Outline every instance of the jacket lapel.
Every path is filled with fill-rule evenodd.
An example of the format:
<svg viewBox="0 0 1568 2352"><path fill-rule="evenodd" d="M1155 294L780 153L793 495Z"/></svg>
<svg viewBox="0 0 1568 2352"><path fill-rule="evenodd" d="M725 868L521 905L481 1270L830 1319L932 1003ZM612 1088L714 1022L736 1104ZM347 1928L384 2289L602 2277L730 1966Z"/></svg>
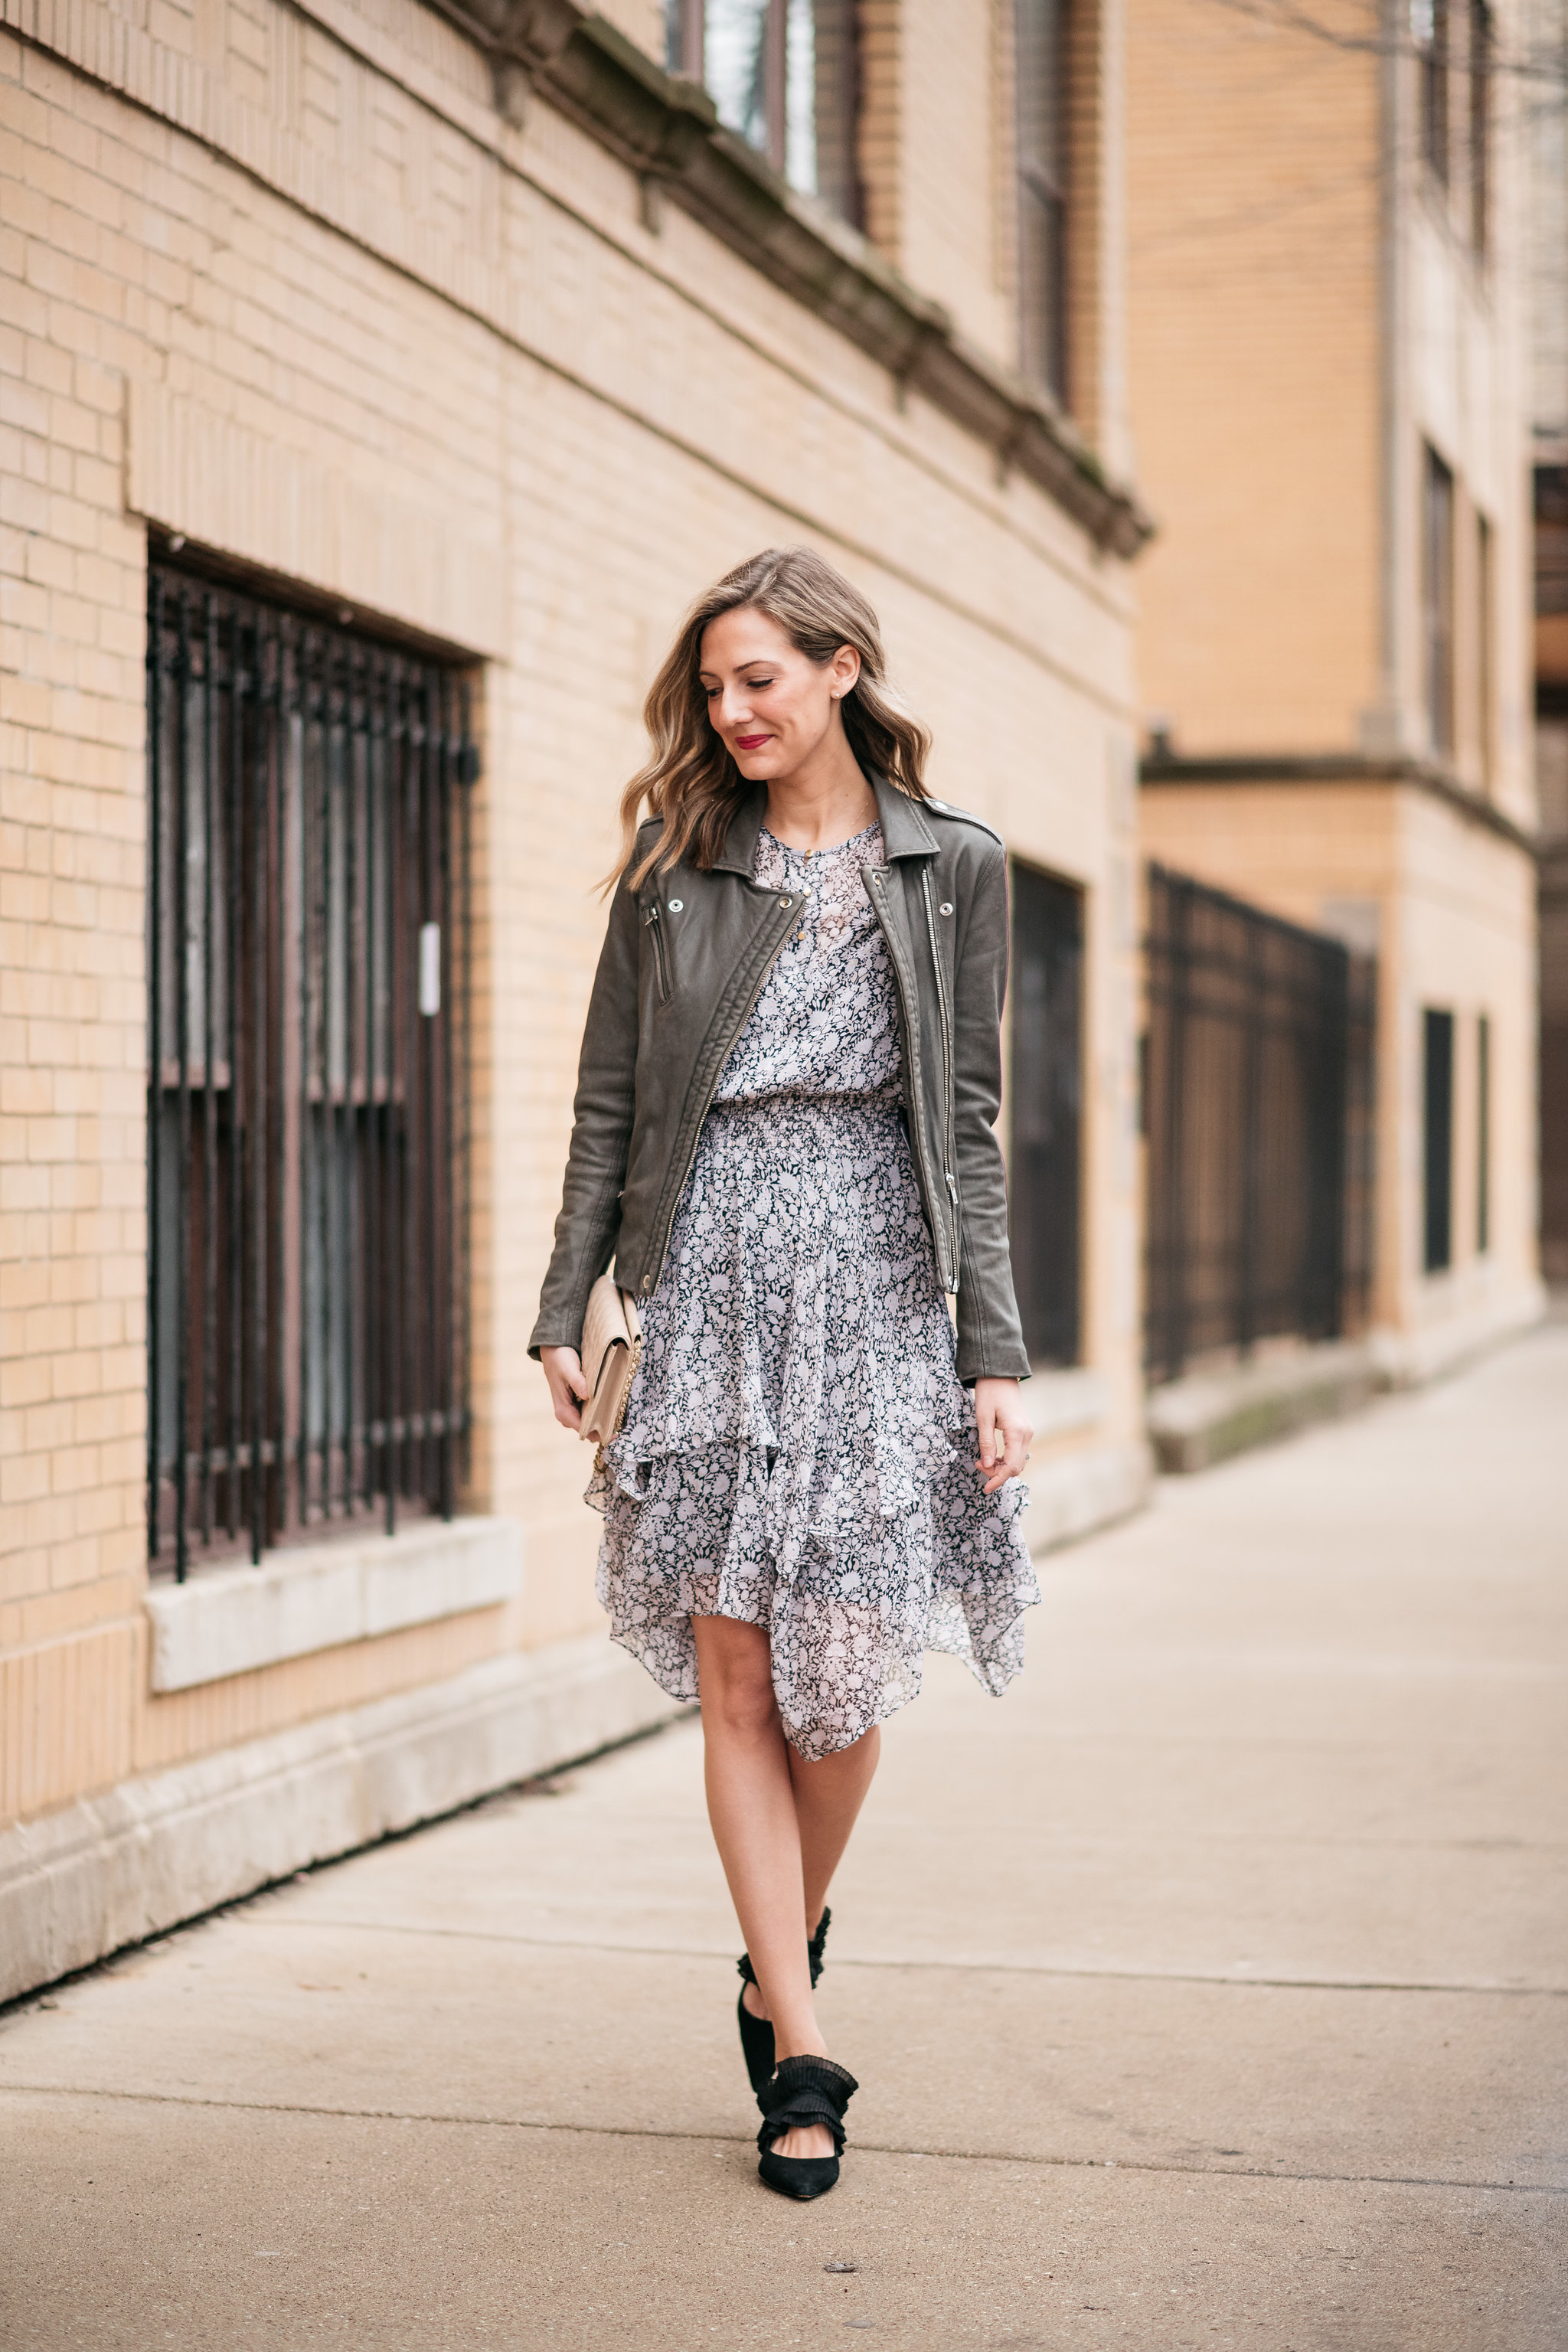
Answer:
<svg viewBox="0 0 1568 2352"><path fill-rule="evenodd" d="M875 795L887 861L936 854L939 845L919 803L891 785L878 771L868 777ZM766 783L753 783L738 803L730 824L723 847L714 862L714 871L736 872L750 880L754 872L757 844L766 809Z"/></svg>

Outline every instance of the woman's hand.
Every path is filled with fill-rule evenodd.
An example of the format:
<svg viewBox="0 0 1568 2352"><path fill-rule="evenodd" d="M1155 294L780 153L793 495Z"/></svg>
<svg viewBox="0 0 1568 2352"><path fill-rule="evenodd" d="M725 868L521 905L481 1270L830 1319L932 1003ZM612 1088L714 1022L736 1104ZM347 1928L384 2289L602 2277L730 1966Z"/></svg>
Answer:
<svg viewBox="0 0 1568 2352"><path fill-rule="evenodd" d="M974 1382L973 1396L980 1454L979 1470L986 1496L995 1493L1008 1478L1022 1474L1034 1432L1022 1411L1018 1381L1001 1378L980 1378Z"/></svg>
<svg viewBox="0 0 1568 2352"><path fill-rule="evenodd" d="M541 1349L541 1362L546 1377L556 1420L562 1426L579 1433L581 1426L581 1402L588 1400L591 1392L583 1370L577 1349L564 1347L545 1347Z"/></svg>

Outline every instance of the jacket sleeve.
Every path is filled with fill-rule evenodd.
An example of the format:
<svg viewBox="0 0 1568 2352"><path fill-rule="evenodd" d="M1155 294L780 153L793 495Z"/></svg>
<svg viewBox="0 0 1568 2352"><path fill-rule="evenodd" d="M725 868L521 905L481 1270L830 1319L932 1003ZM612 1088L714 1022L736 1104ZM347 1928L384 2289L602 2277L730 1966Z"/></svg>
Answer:
<svg viewBox="0 0 1568 2352"><path fill-rule="evenodd" d="M623 877L616 886L590 1001L580 1059L571 1142L553 1244L528 1351L535 1359L546 1346L579 1347L588 1294L614 1255L633 1123L638 1033L638 926L637 903Z"/></svg>
<svg viewBox="0 0 1568 2352"><path fill-rule="evenodd" d="M962 927L955 943L953 1006L955 1150L961 1209L960 1272L957 1299L957 1370L965 1383L983 1377L1029 1378L1014 1286L1008 1239L1006 1181L1003 1152L995 1129L1001 1101L1001 1029L1008 959L1008 925L1005 852L989 845L971 891L961 898Z"/></svg>

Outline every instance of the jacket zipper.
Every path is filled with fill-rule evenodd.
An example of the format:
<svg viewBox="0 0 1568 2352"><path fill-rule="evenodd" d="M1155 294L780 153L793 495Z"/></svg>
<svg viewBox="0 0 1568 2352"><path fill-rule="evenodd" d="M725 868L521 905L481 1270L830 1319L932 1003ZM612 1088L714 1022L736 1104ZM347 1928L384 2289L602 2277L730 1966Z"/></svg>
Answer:
<svg viewBox="0 0 1568 2352"><path fill-rule="evenodd" d="M946 982L939 950L929 865L922 865L921 880L929 938L942 1019L946 1066L944 1071L944 1141L947 1164L944 1172L952 1213L952 1242L955 1290L961 1261L961 1225L959 1196L955 1167L954 1095L954 1070L955 1039Z"/></svg>
<svg viewBox="0 0 1568 2352"><path fill-rule="evenodd" d="M656 961L658 986L661 1002L669 1002L670 991L666 946L659 907L657 901L649 905L644 915L645 927L651 929Z"/></svg>
<svg viewBox="0 0 1568 2352"><path fill-rule="evenodd" d="M938 1194L932 1180L917 1086L918 1031L908 1000L897 945L889 929L880 897L887 867L870 868L868 893L887 945L897 987L904 1044L905 1080L916 1159L928 1216L937 1250L944 1289L951 1294L956 1292L957 1281L949 1258L953 1238L937 1216ZM950 1192L955 1193L951 1174L947 1177Z"/></svg>
<svg viewBox="0 0 1568 2352"><path fill-rule="evenodd" d="M797 908L794 895L786 902L791 919L768 955L752 991L732 1024L722 1052L716 1059L712 1076L692 1131L692 1140L674 1192L667 1195L670 1204L658 1235L657 1251L653 1254L651 1280L645 1264L645 1279L637 1296L649 1297L661 1276L674 1216L696 1156L705 1121L729 1056L788 940Z"/></svg>

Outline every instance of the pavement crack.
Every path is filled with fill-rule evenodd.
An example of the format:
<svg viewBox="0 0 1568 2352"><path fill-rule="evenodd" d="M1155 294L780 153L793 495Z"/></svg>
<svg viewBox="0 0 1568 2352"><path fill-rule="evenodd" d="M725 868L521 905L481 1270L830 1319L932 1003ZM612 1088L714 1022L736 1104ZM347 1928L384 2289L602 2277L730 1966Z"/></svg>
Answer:
<svg viewBox="0 0 1568 2352"><path fill-rule="evenodd" d="M629 2125L597 2125L517 2116L457 2114L449 2111L332 2105L315 2103L210 2097L196 2095L13 2082L0 2084L0 2097L18 2095L184 2108L190 2110L309 2116L329 2120L410 2123L458 2128L550 2132L593 2138L652 2140L711 2146L715 2141L744 2147L755 2146L752 2134ZM860 2139L852 2144L858 2153L963 2163L1026 2165L1045 2169L1092 2170L1207 2178L1468 2190L1568 2198L1568 2183L1537 2183L1465 2177L1334 2171L1246 2165L1212 2166L1128 2157L1111 2159L999 2149L912 2146Z"/></svg>
<svg viewBox="0 0 1568 2352"><path fill-rule="evenodd" d="M1267 1989L1434 1994L1568 2000L1568 1985L1504 1984L1458 1980L1246 1975L1215 1971L1063 1966L1022 1961L867 1958L835 1955L834 1969L1016 1975L1053 1979L1211 1985L1230 1989ZM595 1953L609 1957L700 1959L733 1965L733 1951L704 1948L615 1943L594 1939L531 1937L503 1930L334 1917L313 1913L300 1920L253 1916L245 1925L300 1931L326 1927L336 1930L505 1944L539 1950Z"/></svg>

